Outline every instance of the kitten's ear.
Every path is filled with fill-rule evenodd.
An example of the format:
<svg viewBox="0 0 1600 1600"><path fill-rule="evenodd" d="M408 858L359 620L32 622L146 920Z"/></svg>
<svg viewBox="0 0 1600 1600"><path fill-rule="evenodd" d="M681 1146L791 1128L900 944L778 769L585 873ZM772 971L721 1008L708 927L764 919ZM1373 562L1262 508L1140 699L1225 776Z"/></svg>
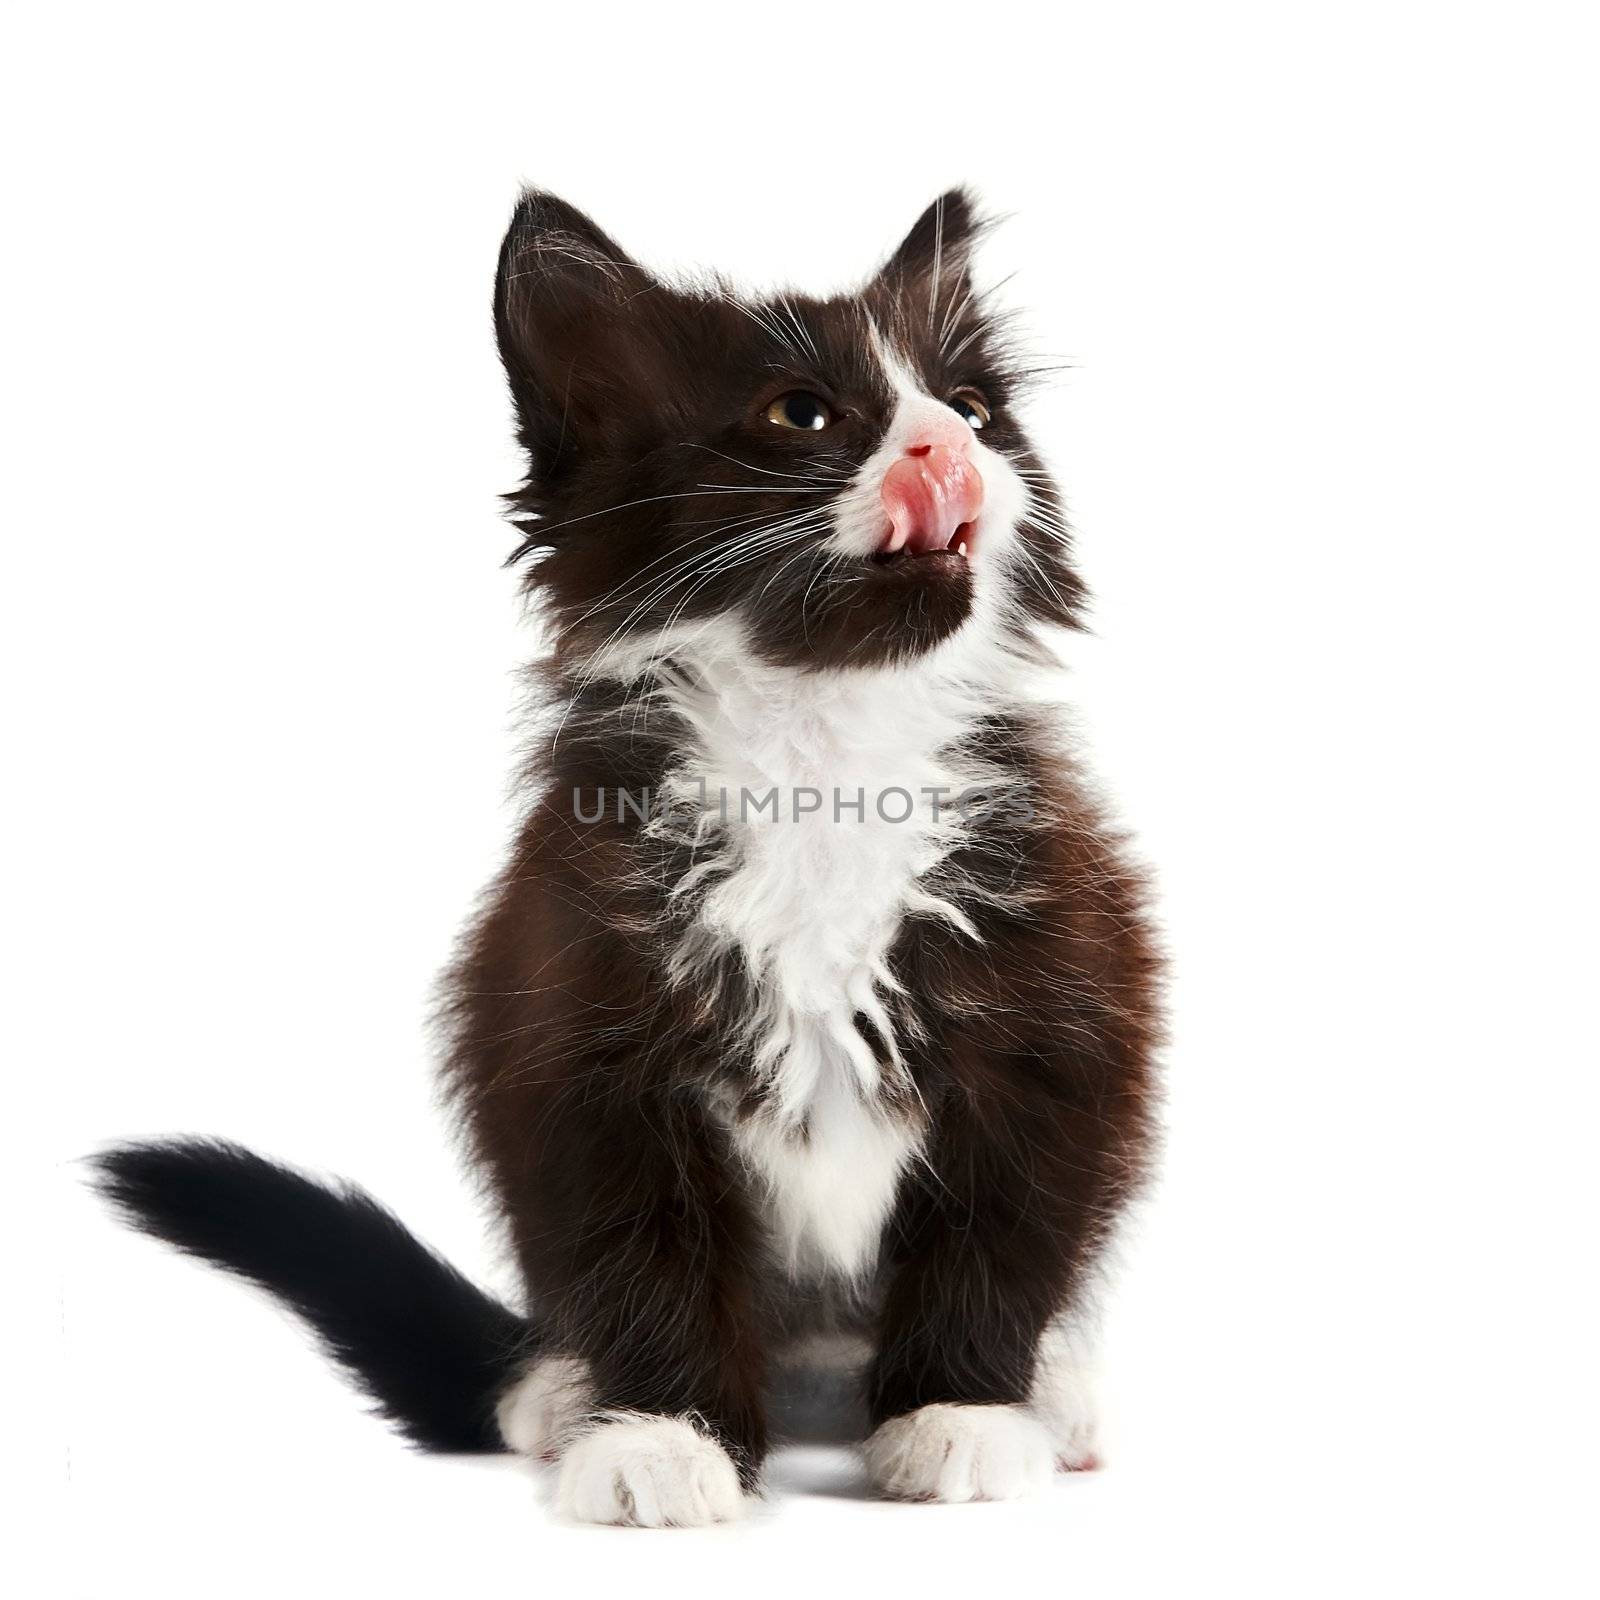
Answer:
<svg viewBox="0 0 1600 1600"><path fill-rule="evenodd" d="M878 274L878 281L897 293L918 292L943 294L958 281L969 285L972 251L989 225L979 214L971 193L958 187L940 196L921 215Z"/></svg>
<svg viewBox="0 0 1600 1600"><path fill-rule="evenodd" d="M521 441L529 451L536 477L549 480L583 448L585 433L626 400L643 332L634 326L647 320L634 306L659 285L583 213L552 194L531 190L522 194L501 248L495 289L495 324L499 347L517 409Z"/></svg>

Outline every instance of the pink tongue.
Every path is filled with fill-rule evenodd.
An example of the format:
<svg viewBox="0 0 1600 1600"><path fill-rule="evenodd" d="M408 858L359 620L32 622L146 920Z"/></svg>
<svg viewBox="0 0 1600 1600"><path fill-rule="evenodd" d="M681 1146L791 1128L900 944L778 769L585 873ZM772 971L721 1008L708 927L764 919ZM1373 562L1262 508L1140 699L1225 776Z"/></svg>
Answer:
<svg viewBox="0 0 1600 1600"><path fill-rule="evenodd" d="M903 457L886 472L881 487L882 502L891 526L879 550L886 554L903 550L917 554L949 548L960 526L975 520L982 503L982 480L966 455L948 446L934 444L922 454Z"/></svg>

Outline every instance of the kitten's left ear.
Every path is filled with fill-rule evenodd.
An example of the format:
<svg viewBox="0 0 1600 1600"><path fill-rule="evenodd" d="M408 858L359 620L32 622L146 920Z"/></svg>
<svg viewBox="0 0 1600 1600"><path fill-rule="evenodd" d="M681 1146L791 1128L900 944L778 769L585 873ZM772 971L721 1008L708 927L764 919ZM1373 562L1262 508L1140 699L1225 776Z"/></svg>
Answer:
<svg viewBox="0 0 1600 1600"><path fill-rule="evenodd" d="M922 214L877 275L877 280L898 294L937 295L942 301L956 283L969 287L972 251L987 229L988 223L979 213L972 195L964 188L954 188L937 198Z"/></svg>

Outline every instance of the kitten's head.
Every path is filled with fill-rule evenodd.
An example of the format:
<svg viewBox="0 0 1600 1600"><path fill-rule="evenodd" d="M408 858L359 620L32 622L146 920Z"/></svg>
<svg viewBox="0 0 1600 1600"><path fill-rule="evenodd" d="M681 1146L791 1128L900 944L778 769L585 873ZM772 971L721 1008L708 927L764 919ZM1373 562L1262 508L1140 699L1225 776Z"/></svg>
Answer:
<svg viewBox="0 0 1600 1600"><path fill-rule="evenodd" d="M571 666L627 668L722 618L739 623L747 647L772 664L802 669L860 668L914 659L968 629L1021 630L1037 620L1072 625L1083 593L1069 560L1060 506L1014 410L1029 376L971 278L971 252L981 227L968 196L955 190L931 205L882 268L859 291L830 298L741 299L720 284L671 285L645 271L581 213L550 194L528 192L520 202L500 253L495 322L530 466L526 485L511 498L524 539L518 552L556 624L559 655Z"/></svg>

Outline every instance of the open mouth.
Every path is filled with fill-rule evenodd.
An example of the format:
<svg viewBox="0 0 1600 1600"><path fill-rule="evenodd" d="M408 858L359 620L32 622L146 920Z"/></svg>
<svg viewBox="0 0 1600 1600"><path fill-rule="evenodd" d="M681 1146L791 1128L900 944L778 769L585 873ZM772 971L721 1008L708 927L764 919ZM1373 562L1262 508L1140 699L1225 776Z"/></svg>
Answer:
<svg viewBox="0 0 1600 1600"><path fill-rule="evenodd" d="M953 557L964 563L972 558L977 536L975 521L967 520L957 524L942 543L928 538L896 539L896 528L886 530L878 549L871 558L876 564L885 565L921 562L931 557Z"/></svg>
<svg viewBox="0 0 1600 1600"><path fill-rule="evenodd" d="M885 472L880 492L887 523L880 536L876 558L881 562L925 561L930 557L945 557L934 566L969 562L973 555L977 520L983 501L983 480L965 450L940 443L914 446Z"/></svg>

